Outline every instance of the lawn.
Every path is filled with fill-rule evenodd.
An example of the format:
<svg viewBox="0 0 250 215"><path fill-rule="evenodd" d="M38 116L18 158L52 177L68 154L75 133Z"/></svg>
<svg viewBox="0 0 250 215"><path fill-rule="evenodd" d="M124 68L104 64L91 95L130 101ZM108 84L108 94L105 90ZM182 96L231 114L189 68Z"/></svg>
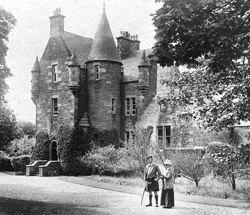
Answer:
<svg viewBox="0 0 250 215"><path fill-rule="evenodd" d="M220 182L220 181L210 176L207 176L200 181L198 187L196 187L194 182L188 180L182 177L176 178L175 184L174 186L175 192L183 194L192 195L197 195L215 197L227 199L227 198L243 200L250 200L250 180L236 180L237 191L232 190L229 184ZM122 185L124 186L139 187L143 188L145 186L145 182L140 178L113 177L107 176L92 175L83 177L95 181Z"/></svg>

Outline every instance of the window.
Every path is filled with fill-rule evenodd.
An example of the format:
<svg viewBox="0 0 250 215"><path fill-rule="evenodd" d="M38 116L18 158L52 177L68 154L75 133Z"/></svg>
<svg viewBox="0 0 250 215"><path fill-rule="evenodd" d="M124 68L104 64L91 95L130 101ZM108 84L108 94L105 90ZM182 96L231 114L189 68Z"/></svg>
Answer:
<svg viewBox="0 0 250 215"><path fill-rule="evenodd" d="M100 69L99 65L95 65L96 79L97 80L101 79L100 78Z"/></svg>
<svg viewBox="0 0 250 215"><path fill-rule="evenodd" d="M55 65L52 65L52 82L57 82L58 80L58 67L55 63Z"/></svg>
<svg viewBox="0 0 250 215"><path fill-rule="evenodd" d="M170 140L171 134L171 127L170 125L168 126L159 126L155 127L157 128L157 141L160 143L164 144L166 146L170 147L170 143L171 139Z"/></svg>
<svg viewBox="0 0 250 215"><path fill-rule="evenodd" d="M131 140L134 140L135 138L135 136L134 131L125 131L124 136L124 140L127 142Z"/></svg>
<svg viewBox="0 0 250 215"><path fill-rule="evenodd" d="M126 116L132 115L136 115L136 102L135 97L131 97L129 98L125 98L125 112Z"/></svg>
<svg viewBox="0 0 250 215"><path fill-rule="evenodd" d="M116 113L116 102L115 98L112 98L111 101L111 113L114 114Z"/></svg>
<svg viewBox="0 0 250 215"><path fill-rule="evenodd" d="M52 98L52 115L57 116L58 114L58 99L56 98Z"/></svg>

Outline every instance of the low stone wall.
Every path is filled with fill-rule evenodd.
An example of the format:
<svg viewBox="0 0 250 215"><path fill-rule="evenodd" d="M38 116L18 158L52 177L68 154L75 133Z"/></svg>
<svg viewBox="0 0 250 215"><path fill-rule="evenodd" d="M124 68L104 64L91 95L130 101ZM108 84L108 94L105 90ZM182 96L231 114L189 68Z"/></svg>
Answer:
<svg viewBox="0 0 250 215"><path fill-rule="evenodd" d="M50 161L48 162L44 165L40 165L39 168L39 176L54 176L59 175L61 174L61 170L60 161Z"/></svg>
<svg viewBox="0 0 250 215"><path fill-rule="evenodd" d="M33 164L27 165L26 166L26 176L32 176L38 173L39 171L39 167L40 165L44 165L49 161L45 160L39 160L35 161Z"/></svg>

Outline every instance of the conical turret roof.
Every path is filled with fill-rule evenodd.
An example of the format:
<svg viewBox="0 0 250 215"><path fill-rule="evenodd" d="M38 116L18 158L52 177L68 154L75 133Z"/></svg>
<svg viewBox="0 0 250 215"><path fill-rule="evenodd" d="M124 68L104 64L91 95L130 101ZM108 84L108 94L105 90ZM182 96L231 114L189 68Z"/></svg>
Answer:
<svg viewBox="0 0 250 215"><path fill-rule="evenodd" d="M149 63L146 57L146 54L144 49L141 60L140 61L139 66L149 66Z"/></svg>
<svg viewBox="0 0 250 215"><path fill-rule="evenodd" d="M105 11L105 9L103 9L103 13L96 32L94 40L89 56L88 61L112 61L121 63L121 59L114 40L110 27Z"/></svg>
<svg viewBox="0 0 250 215"><path fill-rule="evenodd" d="M38 57L36 57L36 60L32 68L31 72L40 72L40 67L38 59Z"/></svg>

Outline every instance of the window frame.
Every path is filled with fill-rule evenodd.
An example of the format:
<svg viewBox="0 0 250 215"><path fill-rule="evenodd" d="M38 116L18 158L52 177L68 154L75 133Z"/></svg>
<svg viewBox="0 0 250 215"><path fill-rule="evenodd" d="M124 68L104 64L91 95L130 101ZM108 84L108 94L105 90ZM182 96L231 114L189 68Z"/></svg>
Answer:
<svg viewBox="0 0 250 215"><path fill-rule="evenodd" d="M52 64L52 68L51 66L52 70L52 83L58 82L58 64Z"/></svg>
<svg viewBox="0 0 250 215"><path fill-rule="evenodd" d="M129 97L125 97L125 115L127 116L131 116L129 115L135 116L136 114L136 98L135 96L131 96Z"/></svg>
<svg viewBox="0 0 250 215"><path fill-rule="evenodd" d="M171 125L160 125L156 126L156 139L158 143L162 143L163 144L167 147L170 147L171 145ZM159 137L159 129L161 129L161 134Z"/></svg>
<svg viewBox="0 0 250 215"><path fill-rule="evenodd" d="M96 80L100 80L100 65L95 65L95 70Z"/></svg>
<svg viewBox="0 0 250 215"><path fill-rule="evenodd" d="M58 116L59 114L59 112L58 99L59 98L55 97L51 99L52 103L52 115L54 116Z"/></svg>
<svg viewBox="0 0 250 215"><path fill-rule="evenodd" d="M115 114L116 112L116 98L111 98L111 114Z"/></svg>

